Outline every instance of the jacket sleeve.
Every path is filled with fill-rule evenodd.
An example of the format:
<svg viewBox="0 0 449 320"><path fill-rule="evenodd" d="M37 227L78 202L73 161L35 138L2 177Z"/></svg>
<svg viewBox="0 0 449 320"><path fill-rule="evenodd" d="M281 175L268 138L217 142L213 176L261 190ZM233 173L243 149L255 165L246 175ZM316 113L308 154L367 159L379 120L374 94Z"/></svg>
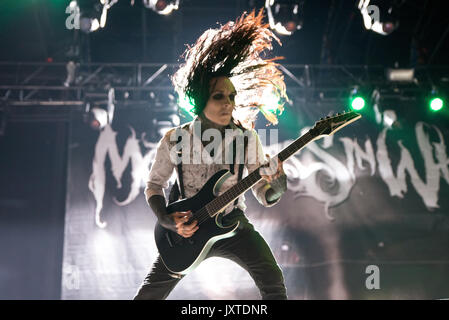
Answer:
<svg viewBox="0 0 449 320"><path fill-rule="evenodd" d="M175 165L171 160L170 153L170 135L174 130L169 130L159 142L157 147L155 159L151 167L144 192L146 197L147 203L151 196L158 195L165 196L163 190L163 189L168 187L168 182L173 173Z"/></svg>
<svg viewBox="0 0 449 320"><path fill-rule="evenodd" d="M255 170L260 166L267 163L269 161L266 157L259 137L256 131L254 129L250 131L248 138L248 143L247 156L246 167L249 173ZM274 205L279 202L280 198L272 202L268 203L266 198L266 194L267 190L271 188L270 184L264 180L260 180L259 182L255 184L252 188L252 192L255 197L259 203L266 207L270 207Z"/></svg>

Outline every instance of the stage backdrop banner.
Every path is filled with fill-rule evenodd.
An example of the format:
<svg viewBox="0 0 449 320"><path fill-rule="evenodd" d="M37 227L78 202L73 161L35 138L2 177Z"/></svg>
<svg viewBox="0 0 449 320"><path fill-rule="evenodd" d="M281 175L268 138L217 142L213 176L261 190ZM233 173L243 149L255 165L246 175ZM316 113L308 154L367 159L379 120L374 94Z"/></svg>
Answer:
<svg viewBox="0 0 449 320"><path fill-rule="evenodd" d="M247 200L247 216L268 242L283 271L290 299L436 299L449 298L449 164L447 149L448 131L443 122L390 110L365 115L362 119L331 136L313 142L283 163L288 179L288 190L276 206L263 208L248 191L245 195ZM154 122L156 115L140 108L119 109L114 118L114 123L100 132L95 132L76 119L72 120L69 154L62 290L62 299L132 299L149 270L157 255L153 234L156 218L146 203L143 191L160 137ZM182 280L170 295L168 299L259 299L259 293L251 277L235 263L219 258L210 258ZM266 152L273 156L313 125L315 121L333 111L330 107L316 106L303 113L299 108L288 110L281 117L280 125L267 127L258 123L257 127Z"/></svg>

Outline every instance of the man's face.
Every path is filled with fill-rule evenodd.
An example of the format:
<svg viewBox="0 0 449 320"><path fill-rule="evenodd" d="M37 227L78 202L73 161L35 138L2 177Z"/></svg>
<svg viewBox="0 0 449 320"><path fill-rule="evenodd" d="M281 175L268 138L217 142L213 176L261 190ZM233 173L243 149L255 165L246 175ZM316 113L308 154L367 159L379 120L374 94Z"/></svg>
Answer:
<svg viewBox="0 0 449 320"><path fill-rule="evenodd" d="M208 119L217 124L223 125L227 125L231 122L232 113L235 107L235 101L236 91L231 81L226 77L219 77L211 79L210 84L210 95L206 105L203 111L204 114Z"/></svg>

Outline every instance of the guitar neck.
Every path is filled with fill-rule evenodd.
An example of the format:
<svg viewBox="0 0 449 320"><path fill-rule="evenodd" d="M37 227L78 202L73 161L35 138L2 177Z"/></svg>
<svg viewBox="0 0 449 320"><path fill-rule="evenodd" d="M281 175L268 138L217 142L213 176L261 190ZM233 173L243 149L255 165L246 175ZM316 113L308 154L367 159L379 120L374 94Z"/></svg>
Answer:
<svg viewBox="0 0 449 320"><path fill-rule="evenodd" d="M263 167L261 166L249 174L235 185L227 190L221 195L217 197L206 205L206 208L210 216L214 216L223 209L258 182L262 178L259 171ZM310 142L315 139L315 136L311 133L311 129L307 133L297 139L279 153L277 156L282 162L284 161L301 149Z"/></svg>
<svg viewBox="0 0 449 320"><path fill-rule="evenodd" d="M282 162L286 160L291 156L301 149L310 142L315 139L315 137L311 132L311 130L310 130L302 136L297 139L288 146L281 151L277 156L278 159Z"/></svg>

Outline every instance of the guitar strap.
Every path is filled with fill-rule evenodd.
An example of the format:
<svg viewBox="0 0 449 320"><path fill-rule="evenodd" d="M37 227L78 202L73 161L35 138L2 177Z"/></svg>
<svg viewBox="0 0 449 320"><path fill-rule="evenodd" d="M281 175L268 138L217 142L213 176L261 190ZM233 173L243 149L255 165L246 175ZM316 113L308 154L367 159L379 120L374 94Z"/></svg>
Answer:
<svg viewBox="0 0 449 320"><path fill-rule="evenodd" d="M178 172L178 178L175 183L172 187L169 194L169 200L168 202L169 204L178 200L181 199L185 198L185 193L183 180L182 167L182 162L181 160L177 166ZM178 135L177 143L179 146L179 144L182 140L182 134L180 134L181 135ZM182 148L177 152L180 159L182 159ZM186 125L181 128L183 129L189 125L187 123Z"/></svg>
<svg viewBox="0 0 449 320"><path fill-rule="evenodd" d="M181 199L185 198L185 193L183 180L182 167L182 162L181 160L177 166L178 170L178 179L177 183L179 184L180 192ZM183 136L179 136L178 139L178 145L181 141ZM182 158L182 149L178 151L179 153L180 158Z"/></svg>
<svg viewBox="0 0 449 320"><path fill-rule="evenodd" d="M238 171L237 182L241 180L242 178L245 160L246 160L246 152L248 141L247 137L244 133L244 151L243 158L244 159L243 163L240 163L239 166ZM233 142L233 161L230 165L230 171L233 175L234 173L235 162L236 156L236 139L234 139ZM234 202L234 206L237 206L239 198L236 198ZM237 125L243 132L245 132L246 129L242 127Z"/></svg>

